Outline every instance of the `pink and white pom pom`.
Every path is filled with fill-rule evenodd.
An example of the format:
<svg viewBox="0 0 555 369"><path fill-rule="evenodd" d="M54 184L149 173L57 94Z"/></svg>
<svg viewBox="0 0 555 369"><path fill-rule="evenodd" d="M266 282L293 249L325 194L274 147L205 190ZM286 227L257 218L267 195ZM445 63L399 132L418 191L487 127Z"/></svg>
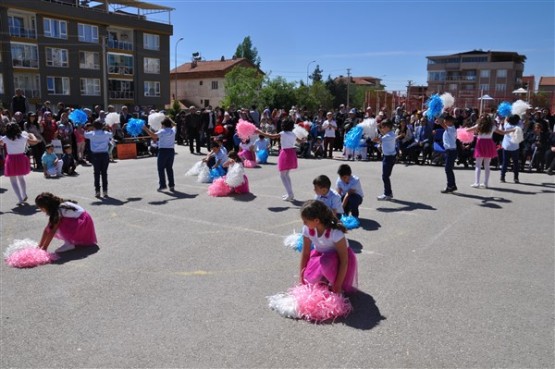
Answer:
<svg viewBox="0 0 555 369"><path fill-rule="evenodd" d="M474 138L474 133L472 132L467 131L466 128L458 128L457 131L457 139L462 142L465 143L469 143L473 142Z"/></svg>
<svg viewBox="0 0 555 369"><path fill-rule="evenodd" d="M163 122L166 118L165 113L161 113L157 112L159 113L153 113L148 116L148 123L151 129L156 132L162 128L162 120Z"/></svg>
<svg viewBox="0 0 555 369"><path fill-rule="evenodd" d="M244 174L244 169L242 165L238 163L233 163L230 167L226 176L225 177L225 182L226 182L228 186L233 188L241 186L245 181Z"/></svg>
<svg viewBox="0 0 555 369"><path fill-rule="evenodd" d="M349 300L345 297L329 290L328 286L321 284L305 284L303 285L298 285L288 290L288 293L283 293L268 297L269 305L271 309L277 311L281 316L297 319L303 319L319 323L347 316L352 310L352 306Z"/></svg>
<svg viewBox="0 0 555 369"><path fill-rule="evenodd" d="M105 118L105 122L108 126L112 127L115 124L119 124L120 122L120 115L116 112L110 112L112 113L108 113Z"/></svg>
<svg viewBox="0 0 555 369"><path fill-rule="evenodd" d="M246 168L256 168L258 166L256 162L248 159L244 159L246 160L243 160L243 166Z"/></svg>
<svg viewBox="0 0 555 369"><path fill-rule="evenodd" d="M443 102L443 108L444 110L453 106L455 102L455 98L448 92L444 92L440 97L440 98Z"/></svg>
<svg viewBox="0 0 555 369"><path fill-rule="evenodd" d="M247 121L240 119L237 125L236 126L236 132L238 137L242 140L246 140L250 138L255 132L257 127L253 124Z"/></svg>
<svg viewBox="0 0 555 369"><path fill-rule="evenodd" d="M207 191L209 196L218 197L222 197L227 196L232 192L232 188L225 182L225 178L224 177L220 177L216 179L215 179L212 184L208 187Z"/></svg>
<svg viewBox="0 0 555 369"><path fill-rule="evenodd" d="M5 260L8 265L17 268L30 268L50 263L58 259L58 256L54 253L48 253L47 251L40 249L35 241L28 239L16 240L5 250L4 255Z"/></svg>
<svg viewBox="0 0 555 369"><path fill-rule="evenodd" d="M299 140L300 140L304 139L308 137L309 133L305 128L299 125L295 125L295 126L292 131Z"/></svg>
<svg viewBox="0 0 555 369"><path fill-rule="evenodd" d="M199 161L195 163L192 168L191 168L184 174L187 176L198 176L200 173L203 166L203 165L206 166L205 162Z"/></svg>

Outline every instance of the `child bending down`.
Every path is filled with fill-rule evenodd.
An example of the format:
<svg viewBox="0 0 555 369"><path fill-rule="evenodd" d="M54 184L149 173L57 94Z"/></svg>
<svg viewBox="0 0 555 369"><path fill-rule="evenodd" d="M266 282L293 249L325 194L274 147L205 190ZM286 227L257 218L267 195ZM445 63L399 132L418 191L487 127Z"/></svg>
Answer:
<svg viewBox="0 0 555 369"><path fill-rule="evenodd" d="M97 240L93 221L89 213L73 201L63 199L48 192L44 192L36 197L35 203L38 208L49 216L49 220L44 230L38 246L45 251L54 237L64 240L64 244L55 251L59 253L72 250L77 246L89 246L96 245Z"/></svg>
<svg viewBox="0 0 555 369"><path fill-rule="evenodd" d="M356 291L357 281L357 263L355 254L350 248L345 235L346 229L337 219L330 208L321 201L311 200L305 203L301 209L301 215L304 225L302 230L303 242L300 265L300 282L313 284L326 282L335 293ZM310 250L312 242L314 250Z"/></svg>

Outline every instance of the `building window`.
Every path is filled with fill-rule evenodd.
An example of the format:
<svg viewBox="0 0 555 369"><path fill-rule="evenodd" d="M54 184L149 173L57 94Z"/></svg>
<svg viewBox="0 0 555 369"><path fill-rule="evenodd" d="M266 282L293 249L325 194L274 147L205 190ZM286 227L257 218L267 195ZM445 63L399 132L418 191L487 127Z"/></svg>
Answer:
<svg viewBox="0 0 555 369"><path fill-rule="evenodd" d="M505 69L500 69L496 71L497 78L506 78L507 76L507 70Z"/></svg>
<svg viewBox="0 0 555 369"><path fill-rule="evenodd" d="M0 94L4 94L4 88L3 75L4 74L0 73Z"/></svg>
<svg viewBox="0 0 555 369"><path fill-rule="evenodd" d="M160 97L160 82L158 81L145 81L144 84L144 96L149 97Z"/></svg>
<svg viewBox="0 0 555 369"><path fill-rule="evenodd" d="M448 87L449 91L457 91L458 86L455 82L454 84L449 84Z"/></svg>
<svg viewBox="0 0 555 369"><path fill-rule="evenodd" d="M100 68L100 54L97 52L83 51L79 51L79 67L82 69L90 69L99 70Z"/></svg>
<svg viewBox="0 0 555 369"><path fill-rule="evenodd" d="M489 91L490 87L489 84L480 84L480 90L486 92L484 91Z"/></svg>
<svg viewBox="0 0 555 369"><path fill-rule="evenodd" d="M96 26L85 24L79 23L78 26L78 38L80 42L97 43L98 43L99 39L98 32L98 26Z"/></svg>
<svg viewBox="0 0 555 369"><path fill-rule="evenodd" d="M199 85L202 86L203 85L203 81L199 81Z"/></svg>
<svg viewBox="0 0 555 369"><path fill-rule="evenodd" d="M37 45L33 44L16 43L12 43L11 45L12 63L13 67L28 68L39 68L38 49Z"/></svg>
<svg viewBox="0 0 555 369"><path fill-rule="evenodd" d="M431 81L445 81L446 77L446 72L444 71L438 71L436 72L429 72L428 75L428 80Z"/></svg>
<svg viewBox="0 0 555 369"><path fill-rule="evenodd" d="M217 90L218 88L218 81L212 81L212 88L213 90Z"/></svg>
<svg viewBox="0 0 555 369"><path fill-rule="evenodd" d="M35 16L30 14L21 14L9 14L8 17L9 32L10 36L16 37L29 38L36 38L36 23Z"/></svg>
<svg viewBox="0 0 555 369"><path fill-rule="evenodd" d="M81 95L86 96L100 96L100 79L90 78L81 78L80 81L80 87Z"/></svg>
<svg viewBox="0 0 555 369"><path fill-rule="evenodd" d="M130 80L122 80L110 79L108 82L108 93L110 98L115 99L134 99L134 82Z"/></svg>
<svg viewBox="0 0 555 369"><path fill-rule="evenodd" d="M160 37L159 35L144 33L143 36L143 40L144 48L146 49L159 51L160 49Z"/></svg>
<svg viewBox="0 0 555 369"><path fill-rule="evenodd" d="M463 75L463 80L470 81L476 81L477 77L477 74L475 70L469 70L471 71L466 71Z"/></svg>
<svg viewBox="0 0 555 369"><path fill-rule="evenodd" d="M108 56L108 73L115 74L130 75L134 75L134 69L133 56L125 54L109 53Z"/></svg>
<svg viewBox="0 0 555 369"><path fill-rule="evenodd" d="M45 52L46 50L46 65L56 67L69 67L68 54L68 49L63 49L46 47Z"/></svg>
<svg viewBox="0 0 555 369"><path fill-rule="evenodd" d="M67 23L66 21L48 18L44 18L43 20L44 36L46 37L63 39L67 39Z"/></svg>
<svg viewBox="0 0 555 369"><path fill-rule="evenodd" d="M70 95L69 81L69 77L57 77L47 76L47 89L49 94L62 95Z"/></svg>
<svg viewBox="0 0 555 369"><path fill-rule="evenodd" d="M474 57L463 57L462 60L463 63L483 63L487 62L488 59L487 56L479 56L481 57L476 56Z"/></svg>
<svg viewBox="0 0 555 369"><path fill-rule="evenodd" d="M506 90L506 84L502 83L497 83L495 86L496 92L505 92Z"/></svg>
<svg viewBox="0 0 555 369"><path fill-rule="evenodd" d="M24 95L29 98L30 97L37 98L41 97L40 90L40 79L38 74L20 73L14 73L14 89L20 89L24 91Z"/></svg>
<svg viewBox="0 0 555 369"><path fill-rule="evenodd" d="M483 69L485 70L480 70L480 78L489 78L490 76L490 70Z"/></svg>
<svg viewBox="0 0 555 369"><path fill-rule="evenodd" d="M144 73L159 74L160 72L160 59L156 58L144 58Z"/></svg>

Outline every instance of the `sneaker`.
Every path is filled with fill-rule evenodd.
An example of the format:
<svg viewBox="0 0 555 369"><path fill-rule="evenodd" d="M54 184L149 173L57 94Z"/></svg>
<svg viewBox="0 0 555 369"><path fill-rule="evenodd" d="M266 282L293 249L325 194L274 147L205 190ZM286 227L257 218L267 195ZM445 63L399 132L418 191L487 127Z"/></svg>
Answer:
<svg viewBox="0 0 555 369"><path fill-rule="evenodd" d="M379 201L388 201L392 200L393 196L390 196L383 194L377 197L378 202Z"/></svg>
<svg viewBox="0 0 555 369"><path fill-rule="evenodd" d="M174 192L175 191L175 187L169 187L169 191Z"/></svg>
<svg viewBox="0 0 555 369"><path fill-rule="evenodd" d="M469 187L475 188L479 188L480 186L480 184L476 183L473 184Z"/></svg>
<svg viewBox="0 0 555 369"><path fill-rule="evenodd" d="M294 196L285 195L283 196L282 197L283 201L287 201L290 202L294 201Z"/></svg>
<svg viewBox="0 0 555 369"><path fill-rule="evenodd" d="M64 243L62 246L55 250L56 253L61 253L73 250L74 248L75 250L75 245L68 243Z"/></svg>
<svg viewBox="0 0 555 369"><path fill-rule="evenodd" d="M103 196L104 198L108 198L109 196L108 195L108 191L103 191Z"/></svg>
<svg viewBox="0 0 555 369"><path fill-rule="evenodd" d="M506 183L506 181L504 177L501 177L500 180L501 183Z"/></svg>
<svg viewBox="0 0 555 369"><path fill-rule="evenodd" d="M100 191L96 191L95 193L95 197L97 198L100 198L101 196Z"/></svg>
<svg viewBox="0 0 555 369"><path fill-rule="evenodd" d="M159 192L164 191L162 190L167 190L167 187L163 186L165 187L160 187L156 190Z"/></svg>
<svg viewBox="0 0 555 369"><path fill-rule="evenodd" d="M486 188L487 190L488 186L488 185L484 183L482 184L480 184L480 188Z"/></svg>
<svg viewBox="0 0 555 369"><path fill-rule="evenodd" d="M441 193L451 193L455 191L456 191L457 188L455 187L447 187L443 190L441 190Z"/></svg>
<svg viewBox="0 0 555 369"><path fill-rule="evenodd" d="M514 183L517 184L519 184L519 182L520 184L519 179L514 179Z"/></svg>

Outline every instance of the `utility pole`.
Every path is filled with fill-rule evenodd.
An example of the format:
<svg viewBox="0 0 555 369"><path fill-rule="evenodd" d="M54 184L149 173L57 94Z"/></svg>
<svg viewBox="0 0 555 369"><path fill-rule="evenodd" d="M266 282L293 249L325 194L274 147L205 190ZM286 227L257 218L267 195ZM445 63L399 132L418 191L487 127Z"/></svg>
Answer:
<svg viewBox="0 0 555 369"><path fill-rule="evenodd" d="M348 77L347 84L347 97L346 106L350 111L350 77L351 79L350 72L351 68L347 68L347 79Z"/></svg>
<svg viewBox="0 0 555 369"><path fill-rule="evenodd" d="M406 105L406 109L408 110L412 110L410 102L410 93L413 82L412 80L409 80L407 84L407 94L406 101L407 101Z"/></svg>

